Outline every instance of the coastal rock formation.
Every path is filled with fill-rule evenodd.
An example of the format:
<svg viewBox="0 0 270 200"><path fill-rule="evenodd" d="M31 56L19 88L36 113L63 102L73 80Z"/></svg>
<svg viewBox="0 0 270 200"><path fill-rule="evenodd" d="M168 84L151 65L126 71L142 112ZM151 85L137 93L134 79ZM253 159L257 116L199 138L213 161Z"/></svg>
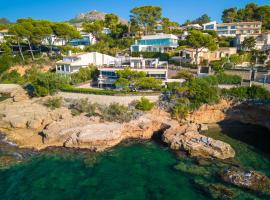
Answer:
<svg viewBox="0 0 270 200"><path fill-rule="evenodd" d="M268 189L270 189L270 182L269 178L264 175L254 171L245 171L238 169L232 169L221 172L221 176L222 180L228 183L230 183L237 186L259 192L264 191Z"/></svg>
<svg viewBox="0 0 270 200"><path fill-rule="evenodd" d="M26 91L20 86L15 84L0 84L0 96L1 94L10 96L13 100L15 102L17 102L29 99L29 98Z"/></svg>
<svg viewBox="0 0 270 200"><path fill-rule="evenodd" d="M214 140L205 136L199 134L198 130L205 130L208 128L203 124L199 125L195 123L189 123L185 125L181 125L175 120L171 119L169 113L158 109L146 113L134 120L127 123L107 122L100 121L99 118L90 118L83 115L75 116L71 116L71 111L66 108L61 108L52 110L43 105L46 98L41 99L37 98L30 99L26 98L22 98L19 103L11 99L0 102L0 130L7 135L10 140L16 143L21 147L25 147L41 149L50 146L62 146L80 148L87 148L97 151L101 151L114 146L127 139L151 139L156 132L165 131L164 137L164 141L168 143L173 150L184 150L193 156L211 157L223 159L229 158L234 156L234 151L229 145L222 142ZM15 86L19 89L13 94L21 93L22 88Z"/></svg>
<svg viewBox="0 0 270 200"><path fill-rule="evenodd" d="M235 156L235 152L231 146L221 141L210 138L203 135L199 134L198 129L199 128L197 124L187 124L177 128L177 129L173 128L166 130L163 136L164 142L168 143L171 149L178 150L183 150L188 152L191 156L200 157L212 158L225 159L231 158Z"/></svg>
<svg viewBox="0 0 270 200"><path fill-rule="evenodd" d="M226 118L226 114L225 111L230 108L232 107L233 103L230 101L224 100L222 99L218 104L212 105L203 104L200 108L187 116L187 121L189 121L200 124L207 124L216 123L222 121Z"/></svg>
<svg viewBox="0 0 270 200"><path fill-rule="evenodd" d="M270 104L265 105L246 103L242 103L228 110L227 115L228 118L231 119L240 121L243 123L247 123L255 125L259 125L266 128L270 131Z"/></svg>
<svg viewBox="0 0 270 200"><path fill-rule="evenodd" d="M54 110L51 110L44 106L32 100L25 100L18 103L10 101L5 103L0 103L0 111L2 118L0 122L0 127L8 129L9 128L32 129L39 130L44 128L48 124L54 121L59 120L71 116L70 112L66 108L62 108Z"/></svg>
<svg viewBox="0 0 270 200"><path fill-rule="evenodd" d="M153 111L142 116L137 119L130 122L122 124L114 122L107 122L99 123L85 119L84 120L82 116L74 117L71 122L69 119L56 122L52 123L43 130L44 135L46 135L46 143L57 143L62 142L63 145L67 147L71 147L88 148L95 151L102 151L118 144L124 140L129 139L150 139L156 131L159 131L164 125L162 121L162 117L166 118L168 114L158 111Z"/></svg>

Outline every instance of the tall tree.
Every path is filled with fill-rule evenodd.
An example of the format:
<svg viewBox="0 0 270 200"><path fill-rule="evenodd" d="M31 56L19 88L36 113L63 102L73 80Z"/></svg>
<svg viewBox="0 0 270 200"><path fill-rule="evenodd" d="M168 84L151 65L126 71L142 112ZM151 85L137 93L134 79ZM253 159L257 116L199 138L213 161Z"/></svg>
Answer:
<svg viewBox="0 0 270 200"><path fill-rule="evenodd" d="M200 24L201 25L207 23L211 21L211 18L206 14L204 14L192 22L192 24Z"/></svg>
<svg viewBox="0 0 270 200"><path fill-rule="evenodd" d="M237 10L237 8L227 8L229 9L225 9L223 12L222 16L222 20L225 24L226 23L236 22L238 17Z"/></svg>
<svg viewBox="0 0 270 200"><path fill-rule="evenodd" d="M243 50L249 50L247 51L253 50L254 50L254 49L256 45L256 41L254 37L247 37L247 39L246 37L242 43L242 45L241 45Z"/></svg>
<svg viewBox="0 0 270 200"><path fill-rule="evenodd" d="M26 19L18 19L16 24L14 24L10 27L9 32L14 35L17 36L18 40L26 40L28 44L30 53L31 53L32 59L34 59L34 54L32 48L32 44L39 44L44 38L45 37L51 35L53 31L51 30L52 23L48 21L44 20L34 20L30 18Z"/></svg>
<svg viewBox="0 0 270 200"><path fill-rule="evenodd" d="M162 18L161 22L162 28L164 33L172 33L172 30L170 30L170 27L177 27L180 25L176 22L170 21L170 19L165 17L163 18Z"/></svg>
<svg viewBox="0 0 270 200"><path fill-rule="evenodd" d="M261 21L263 25L263 28L270 29L270 6L268 5L259 6L259 5L253 3L249 3L243 8L242 9L232 8L225 9L223 12L222 19L223 22L228 23L226 22L249 21Z"/></svg>
<svg viewBox="0 0 270 200"><path fill-rule="evenodd" d="M58 23L54 23L52 27L53 31L54 34L59 37L62 38L66 39L68 41L75 38L79 38L81 37L79 31L76 30L76 28L67 23L59 22Z"/></svg>
<svg viewBox="0 0 270 200"><path fill-rule="evenodd" d="M84 22L82 26L83 26L84 31L91 33L94 35L96 36L94 37L100 38L104 27L104 21L98 20L97 21L91 22Z"/></svg>
<svg viewBox="0 0 270 200"><path fill-rule="evenodd" d="M115 29L116 25L117 26L119 22L119 17L117 15L113 14L106 14L105 16L105 20L104 22L105 26L111 29Z"/></svg>
<svg viewBox="0 0 270 200"><path fill-rule="evenodd" d="M188 36L187 39L187 44L193 48L196 49L195 58L196 64L198 67L199 61L199 53L205 48L207 48L212 51L217 49L217 45L215 39L210 35L206 33L200 32L202 31L192 30Z"/></svg>
<svg viewBox="0 0 270 200"><path fill-rule="evenodd" d="M145 6L141 7L136 7L131 10L131 21L135 22L140 26L144 28L145 34L146 34L149 32L153 31L157 23L161 20L162 14L162 8L157 6Z"/></svg>

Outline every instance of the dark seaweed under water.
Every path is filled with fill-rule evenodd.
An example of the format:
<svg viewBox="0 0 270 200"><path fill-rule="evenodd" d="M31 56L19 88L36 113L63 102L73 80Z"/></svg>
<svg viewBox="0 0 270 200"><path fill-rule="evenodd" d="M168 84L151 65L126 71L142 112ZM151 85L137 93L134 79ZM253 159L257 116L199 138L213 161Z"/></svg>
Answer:
<svg viewBox="0 0 270 200"><path fill-rule="evenodd" d="M77 199L89 199L93 200L108 199L138 200L143 199L173 199L188 200L221 199L270 199L268 194L260 194L234 187L224 183L220 180L216 174L218 171L229 167L232 165L240 165L248 169L253 169L270 176L269 133L264 129L255 126L245 125L237 123L231 123L227 124L221 124L222 129L218 128L209 129L205 134L229 143L235 148L237 155L235 159L229 162L222 162L214 160L201 160L189 158L183 155L178 155L170 151L167 147L152 141L142 142L126 142L108 151L101 153L92 153L85 151L59 150L55 149L40 153L23 151L5 144L0 145L0 187L0 199ZM229 191L229 195L224 195L224 187ZM17 153L14 160L14 152L21 153L19 157ZM217 186L223 189L220 191L216 190Z"/></svg>

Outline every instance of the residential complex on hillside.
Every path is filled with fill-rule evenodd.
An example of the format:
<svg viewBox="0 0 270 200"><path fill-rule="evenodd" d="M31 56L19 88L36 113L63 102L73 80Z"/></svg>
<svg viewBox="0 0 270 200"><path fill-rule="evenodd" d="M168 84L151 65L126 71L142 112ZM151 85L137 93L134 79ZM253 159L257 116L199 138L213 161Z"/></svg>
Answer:
<svg viewBox="0 0 270 200"><path fill-rule="evenodd" d="M178 37L172 34L158 34L154 35L147 35L138 40L136 40L135 44L131 46L131 52L159 52L163 53L178 47Z"/></svg>
<svg viewBox="0 0 270 200"><path fill-rule="evenodd" d="M238 34L247 34L245 35L254 34L261 34L262 22L257 21L251 22L242 22L224 23L219 24L215 21L204 24L203 25L203 30L212 30L217 31L218 35L221 36L229 36L234 37Z"/></svg>

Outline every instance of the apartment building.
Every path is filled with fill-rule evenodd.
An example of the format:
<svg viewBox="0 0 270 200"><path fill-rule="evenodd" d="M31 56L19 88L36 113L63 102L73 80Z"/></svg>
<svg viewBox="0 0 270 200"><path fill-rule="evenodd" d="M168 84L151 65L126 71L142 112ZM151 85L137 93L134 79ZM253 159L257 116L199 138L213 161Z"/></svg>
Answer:
<svg viewBox="0 0 270 200"><path fill-rule="evenodd" d="M163 53L178 47L178 37L172 34L166 34L160 33L162 34L149 35L143 36L140 40L136 40L135 44L131 46L131 52L159 52Z"/></svg>
<svg viewBox="0 0 270 200"><path fill-rule="evenodd" d="M219 24L215 21L214 21L204 24L203 25L203 30L212 30L217 31L218 35L221 36L230 37L234 37L238 34L243 34L247 35L256 34L261 34L262 22L257 21L251 22L242 22L224 23Z"/></svg>
<svg viewBox="0 0 270 200"><path fill-rule="evenodd" d="M253 37L254 38L256 42L255 49L263 51L268 50L270 49L270 33L264 33L260 34L248 34L250 35L244 34L238 34L235 39L235 46L236 46L238 50L243 50L242 48L242 44L245 39L251 37Z"/></svg>

